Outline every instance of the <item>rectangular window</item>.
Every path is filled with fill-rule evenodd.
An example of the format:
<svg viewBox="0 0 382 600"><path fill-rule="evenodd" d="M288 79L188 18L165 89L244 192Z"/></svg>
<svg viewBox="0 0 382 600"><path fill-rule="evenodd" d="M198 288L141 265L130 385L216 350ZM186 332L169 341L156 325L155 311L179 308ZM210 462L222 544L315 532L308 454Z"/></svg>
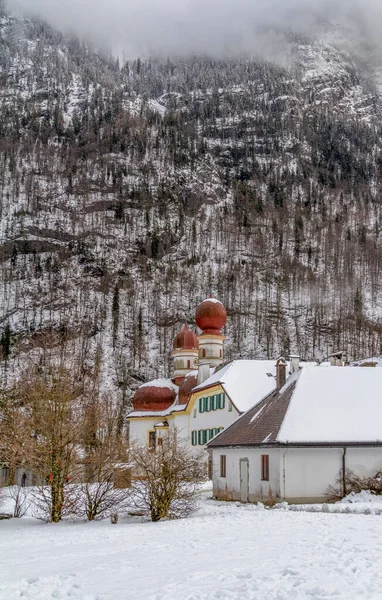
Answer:
<svg viewBox="0 0 382 600"><path fill-rule="evenodd" d="M197 414L197 410L196 407L193 411L193 418L196 418Z"/></svg>
<svg viewBox="0 0 382 600"><path fill-rule="evenodd" d="M199 401L199 412L202 413L204 412L204 398L200 398Z"/></svg>
<svg viewBox="0 0 382 600"><path fill-rule="evenodd" d="M199 430L198 433L198 444L201 445L202 445L203 441L202 443L202 430Z"/></svg>
<svg viewBox="0 0 382 600"><path fill-rule="evenodd" d="M220 458L220 477L226 477L226 455L221 455Z"/></svg>
<svg viewBox="0 0 382 600"><path fill-rule="evenodd" d="M149 437L148 444L149 450L155 450L156 446L156 432L154 431L150 431L149 433Z"/></svg>
<svg viewBox="0 0 382 600"><path fill-rule="evenodd" d="M261 479L264 481L269 481L269 455L262 455L261 458Z"/></svg>
<svg viewBox="0 0 382 600"><path fill-rule="evenodd" d="M225 405L225 394L223 394L225 393L221 394L221 409L224 409Z"/></svg>
<svg viewBox="0 0 382 600"><path fill-rule="evenodd" d="M158 448L159 446L163 446L163 438L159 437L158 436L157 443Z"/></svg>
<svg viewBox="0 0 382 600"><path fill-rule="evenodd" d="M218 394L216 397L216 408L219 409L221 408L221 394Z"/></svg>
<svg viewBox="0 0 382 600"><path fill-rule="evenodd" d="M206 444L208 441L208 431L210 430L203 430L203 432L201 433L203 433L202 437L203 441L203 444Z"/></svg>
<svg viewBox="0 0 382 600"><path fill-rule="evenodd" d="M210 399L210 409L211 411L215 411L216 409L216 397L214 394Z"/></svg>
<svg viewBox="0 0 382 600"><path fill-rule="evenodd" d="M232 404L233 403L229 402L228 407L228 411L231 412L232 412L233 409Z"/></svg>
<svg viewBox="0 0 382 600"><path fill-rule="evenodd" d="M209 398L207 397L205 398L204 399L204 410L205 412L209 412Z"/></svg>
<svg viewBox="0 0 382 600"><path fill-rule="evenodd" d="M215 434L215 430L214 429L210 429L209 432L209 437L210 441L214 436Z"/></svg>

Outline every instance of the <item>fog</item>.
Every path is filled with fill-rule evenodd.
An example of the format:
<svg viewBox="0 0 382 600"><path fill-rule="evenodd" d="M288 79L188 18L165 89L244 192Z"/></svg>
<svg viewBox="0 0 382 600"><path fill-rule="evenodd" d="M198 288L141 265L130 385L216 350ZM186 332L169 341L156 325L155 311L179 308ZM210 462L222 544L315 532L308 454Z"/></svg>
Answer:
<svg viewBox="0 0 382 600"><path fill-rule="evenodd" d="M283 50L282 31L288 30L315 36L329 23L338 28L344 25L356 26L365 40L378 39L382 21L382 0L6 0L7 8L39 16L64 32L73 32L97 45L109 47L128 58L139 55L173 54L204 53L216 55L230 55L234 53L261 53L265 55L282 55Z"/></svg>

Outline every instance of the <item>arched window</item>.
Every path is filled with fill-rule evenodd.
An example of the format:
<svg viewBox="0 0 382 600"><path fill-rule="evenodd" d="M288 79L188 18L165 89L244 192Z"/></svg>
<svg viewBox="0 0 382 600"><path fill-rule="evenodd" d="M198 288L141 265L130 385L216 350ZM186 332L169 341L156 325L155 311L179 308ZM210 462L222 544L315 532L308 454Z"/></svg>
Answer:
<svg viewBox="0 0 382 600"><path fill-rule="evenodd" d="M204 347L202 350L202 356L203 358L206 357L206 350Z"/></svg>
<svg viewBox="0 0 382 600"><path fill-rule="evenodd" d="M222 349L220 349L220 358L222 358Z"/></svg>
<svg viewBox="0 0 382 600"><path fill-rule="evenodd" d="M187 369L190 369L190 360L188 360L187 363Z"/></svg>

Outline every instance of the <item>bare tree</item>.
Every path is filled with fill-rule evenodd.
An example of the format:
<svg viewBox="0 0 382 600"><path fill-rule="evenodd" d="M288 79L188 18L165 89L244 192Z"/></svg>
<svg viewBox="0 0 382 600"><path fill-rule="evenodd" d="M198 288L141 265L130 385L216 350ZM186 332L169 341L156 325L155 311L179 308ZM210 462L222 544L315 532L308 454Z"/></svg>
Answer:
<svg viewBox="0 0 382 600"><path fill-rule="evenodd" d="M22 487L18 485L13 486L9 487L9 496L14 500L13 518L20 518L26 515L30 507L31 503L31 499L30 492L27 487Z"/></svg>
<svg viewBox="0 0 382 600"><path fill-rule="evenodd" d="M116 488L114 484L114 473L116 464L126 460L127 445L126 441L120 434L118 425L119 421L119 411L112 399L106 396L99 396L90 400L87 407L83 438L86 456L83 461L83 474L85 481L81 483L78 493L79 508L78 512L84 515L90 521L110 516L125 507L130 491L126 489Z"/></svg>
<svg viewBox="0 0 382 600"><path fill-rule="evenodd" d="M190 514L195 508L197 494L200 484L207 479L206 464L203 454L190 453L178 438L177 433L171 430L154 451L142 446L132 446L129 453L129 460L132 466L132 471L135 482L133 486L133 500L135 507L142 511L148 512L152 521L158 521L165 518L181 518Z"/></svg>
<svg viewBox="0 0 382 600"><path fill-rule="evenodd" d="M77 379L76 375L63 366L51 367L42 372L35 369L28 370L16 385L16 393L24 412L29 418L30 437L28 446L24 448L24 458L29 469L33 471L37 477L40 484L40 495L42 503L49 509L49 519L53 522L60 522L63 513L64 505L65 485L75 477L78 463L79 444L81 440L81 425L82 411L81 400L83 393L83 381Z"/></svg>

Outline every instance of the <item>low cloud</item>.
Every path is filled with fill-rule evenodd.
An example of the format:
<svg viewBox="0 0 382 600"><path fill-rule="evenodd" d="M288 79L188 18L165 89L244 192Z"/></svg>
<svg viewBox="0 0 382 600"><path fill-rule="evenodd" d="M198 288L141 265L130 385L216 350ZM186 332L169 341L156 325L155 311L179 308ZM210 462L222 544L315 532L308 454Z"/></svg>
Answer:
<svg viewBox="0 0 382 600"><path fill-rule="evenodd" d="M293 30L309 35L314 35L329 22L335 26L341 27L350 21L360 27L365 39L378 38L382 22L381 0L63 0L6 0L9 8L42 17L52 25L64 31L73 32L96 44L111 47L127 57L161 54L170 55L174 54L205 53L222 56L245 52L250 53L261 52L264 56L281 55L283 50L280 30ZM264 38L265 29L268 33Z"/></svg>

